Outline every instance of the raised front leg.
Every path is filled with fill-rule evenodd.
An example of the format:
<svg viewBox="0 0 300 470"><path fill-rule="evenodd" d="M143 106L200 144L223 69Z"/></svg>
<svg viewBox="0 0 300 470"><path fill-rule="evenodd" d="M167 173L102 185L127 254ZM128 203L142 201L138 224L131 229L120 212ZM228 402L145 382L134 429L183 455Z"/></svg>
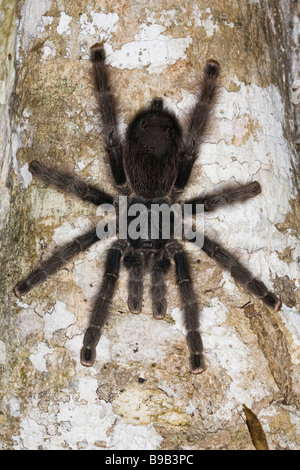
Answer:
<svg viewBox="0 0 300 470"><path fill-rule="evenodd" d="M174 243L170 250L170 252L174 258L176 269L176 277L180 294L182 306L184 310L184 322L187 333L186 337L190 355L190 369L193 374L198 374L204 371L203 346L199 330L199 316L198 303L191 279L188 260L186 255L183 249L179 243Z"/></svg>
<svg viewBox="0 0 300 470"><path fill-rule="evenodd" d="M193 213L196 213L196 205L203 205L204 212L212 212L217 209L225 206L243 202L250 198L252 198L261 193L261 188L260 184L256 181L241 185L228 185L223 188L217 190L212 192L196 198L182 202L182 204L192 204Z"/></svg>
<svg viewBox="0 0 300 470"><path fill-rule="evenodd" d="M109 157L111 168L117 186L121 187L126 184L126 177L123 166L122 143L118 127L119 117L118 104L114 94L110 76L107 64L105 62L106 57L104 49L102 45L96 42L91 48L91 60L94 66L93 69L94 81L95 87L98 93L98 100L99 110L101 115L103 128L107 150Z"/></svg>
<svg viewBox="0 0 300 470"><path fill-rule="evenodd" d="M78 237L74 240L58 248L53 255L44 261L23 280L16 285L14 289L15 294L19 297L28 293L32 288L46 280L51 275L55 273L63 266L75 256L86 249L99 240L99 239L96 233L96 228L93 229Z"/></svg>
<svg viewBox="0 0 300 470"><path fill-rule="evenodd" d="M179 190L183 190L187 183L189 178L195 161L197 157L199 148L208 127L208 125L216 99L218 91L217 79L219 74L219 64L214 60L208 60L204 69L202 81L197 92L197 100L188 118L187 130L186 137L182 154L177 179L175 183L175 188Z"/></svg>
<svg viewBox="0 0 300 470"><path fill-rule="evenodd" d="M80 357L82 365L87 366L92 366L96 357L96 347L100 339L102 331L109 314L109 309L114 295L120 267L120 261L124 247L117 240L110 249L107 256L104 274L101 286L98 294L95 299L90 319L89 325L84 336L83 345Z"/></svg>
<svg viewBox="0 0 300 470"><path fill-rule="evenodd" d="M76 175L72 175L66 172L53 167L49 167L42 163L37 161L32 161L29 166L30 172L44 182L57 189L65 191L78 197L83 200L91 202L98 206L102 204L113 204L113 198L93 186L88 184Z"/></svg>

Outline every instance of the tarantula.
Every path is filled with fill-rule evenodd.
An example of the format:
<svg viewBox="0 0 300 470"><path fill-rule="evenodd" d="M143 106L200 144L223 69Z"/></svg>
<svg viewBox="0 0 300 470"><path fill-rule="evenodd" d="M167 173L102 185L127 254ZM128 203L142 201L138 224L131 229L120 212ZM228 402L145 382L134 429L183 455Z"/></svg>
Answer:
<svg viewBox="0 0 300 470"><path fill-rule="evenodd" d="M127 196L129 206L138 201L146 205L148 211L152 202L164 202L169 206L175 201L180 201L180 196L187 184L218 94L219 63L214 60L207 61L196 92L196 101L184 126L172 112L166 109L161 98L154 98L148 106L138 111L128 126L125 139L121 138L119 127L119 106L115 96L103 46L97 43L91 47L92 71L110 166L116 187L120 193ZM195 374L201 373L204 368L202 340L199 331L199 320L198 305L192 282L187 256L181 243L173 237L163 238L160 231L160 238L116 239L108 250L102 283L94 300L89 325L85 333L80 357L82 365L91 367L96 357L96 348L109 313L109 306L112 301L119 273L121 257L128 272L128 308L133 313L140 313L142 308L143 282L143 271L147 266L151 271L151 289L153 316L161 320L167 311L165 275L171 264L170 259L174 259L186 330L186 339L190 354L190 371ZM278 312L281 301L259 280L228 251L219 244L204 235L202 250L212 258L251 294L258 297L269 307ZM77 254L86 250L99 240L95 227L58 249L14 288L16 296L22 296L57 271ZM38 161L32 161L29 168L32 173L46 183L99 206L105 203L118 205L116 199L75 176L55 168L50 168ZM261 193L260 183L254 181L243 185L233 184L188 201L195 209L197 204L203 204L205 212L211 212L225 205L243 202Z"/></svg>

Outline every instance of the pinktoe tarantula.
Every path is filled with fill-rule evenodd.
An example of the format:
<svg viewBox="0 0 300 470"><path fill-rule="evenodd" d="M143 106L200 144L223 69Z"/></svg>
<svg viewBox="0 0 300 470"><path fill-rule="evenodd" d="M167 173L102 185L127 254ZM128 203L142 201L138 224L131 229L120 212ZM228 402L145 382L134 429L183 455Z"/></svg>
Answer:
<svg viewBox="0 0 300 470"><path fill-rule="evenodd" d="M184 131L176 116L165 108L161 98L155 98L149 106L139 111L130 123L123 142L118 128L119 112L117 100L114 94L102 44L95 44L91 49L91 60L93 64L93 73L109 161L116 186L120 193L128 198L128 208L137 202L144 205L150 215L150 205L157 203L171 205L178 200L188 181L218 93L219 64L214 60L209 60L205 66L202 79L197 90L197 100L189 115ZM138 313L142 310L143 272L147 266L151 272L151 290L153 314L155 318L162 319L166 312L166 292L165 275L171 264L170 259L174 260L183 311L187 342L190 353L190 371L196 374L204 371L203 348L200 334L198 305L190 274L188 259L182 245L172 234L167 238L162 237L161 219L159 225L159 237L120 237L112 243L107 255L102 283L94 301L89 325L85 334L81 354L81 364L91 367L96 357L96 347L109 313L109 306L112 301L120 268L121 257L128 272L128 305L131 313ZM201 249L224 269L229 271L233 278L250 293L258 297L269 307L277 311L281 305L281 301L258 280L231 253L205 235ZM35 286L57 271L77 254L86 250L99 240L95 227L61 247L15 287L15 295L21 296L27 293ZM86 183L79 178L54 168L50 168L34 160L30 165L30 171L44 182L97 205L111 204L118 209L117 199ZM250 182L244 185L231 185L186 202L191 203L194 213L198 204L202 204L205 212L211 212L222 206L244 201L257 195L262 191L259 182Z"/></svg>

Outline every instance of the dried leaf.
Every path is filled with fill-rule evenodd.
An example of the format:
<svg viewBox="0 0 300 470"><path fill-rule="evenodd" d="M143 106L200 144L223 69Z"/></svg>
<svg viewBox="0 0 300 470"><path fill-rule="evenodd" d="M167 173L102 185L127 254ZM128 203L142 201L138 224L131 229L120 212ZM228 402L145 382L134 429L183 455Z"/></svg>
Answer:
<svg viewBox="0 0 300 470"><path fill-rule="evenodd" d="M269 450L269 449L266 437L260 422L255 414L245 405L243 405L244 412L246 417L246 422L252 441L254 446L256 450Z"/></svg>

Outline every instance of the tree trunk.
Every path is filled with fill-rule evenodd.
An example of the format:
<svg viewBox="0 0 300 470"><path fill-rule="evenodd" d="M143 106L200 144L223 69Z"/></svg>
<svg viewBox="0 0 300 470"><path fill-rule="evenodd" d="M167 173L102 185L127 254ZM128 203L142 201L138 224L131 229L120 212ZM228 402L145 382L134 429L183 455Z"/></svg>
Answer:
<svg viewBox="0 0 300 470"><path fill-rule="evenodd" d="M120 2L76 0L64 6L51 0L3 0L0 9L4 33L1 37L1 195L0 216L2 248L0 365L1 369L1 406L0 423L3 449L251 449L267 446L271 449L300 449L299 428L299 282L299 206L295 119L297 109L292 84L296 80L295 51L290 28L294 3L287 0L196 1L166 0L152 3L134 0ZM32 178L27 165L34 159L71 170L110 193L116 194L105 154L90 74L89 47L98 41L105 42L126 124L136 110L155 96L162 96L170 107L181 115L191 107L196 83L207 59L214 58L221 63L221 91L210 132L202 146L185 194L188 198L227 182L260 181L262 194L240 205L221 209L206 218L206 229L228 249L234 250L251 271L282 299L282 310L276 314L247 293L197 247L187 245L195 287L201 306L201 327L205 357L205 371L200 375L191 375L188 366L188 353L181 318L180 302L173 268L167 273L168 307L164 321L152 318L148 273L145 277L143 312L139 315L130 315L127 305L127 273L122 269L108 324L97 348L97 361L92 368L84 368L79 361L82 338L88 322L90 304L102 276L104 256L109 242L100 242L77 258L58 273L21 299L14 297L13 287L33 266L54 248L84 230L95 216L94 207L52 189ZM255 430L259 426L264 439Z"/></svg>

